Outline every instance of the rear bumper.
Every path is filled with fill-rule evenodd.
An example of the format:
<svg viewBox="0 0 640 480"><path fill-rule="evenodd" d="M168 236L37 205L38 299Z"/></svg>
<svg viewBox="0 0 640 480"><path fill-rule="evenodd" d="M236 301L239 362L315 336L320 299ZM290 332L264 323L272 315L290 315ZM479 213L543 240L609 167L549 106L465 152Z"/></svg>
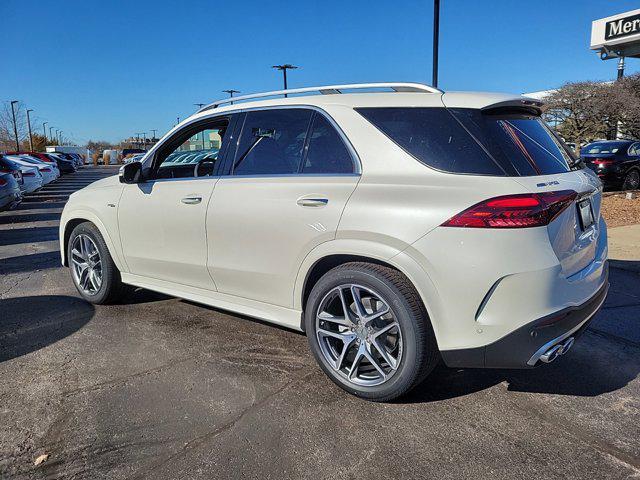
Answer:
<svg viewBox="0 0 640 480"><path fill-rule="evenodd" d="M526 324L497 341L485 346L472 348L442 351L441 355L446 365L450 367L469 368L529 368L537 365L541 356L551 347L571 336L577 338L588 326L605 301L609 286L608 279L608 262L605 266L605 281L601 288L588 300L581 305L569 307Z"/></svg>

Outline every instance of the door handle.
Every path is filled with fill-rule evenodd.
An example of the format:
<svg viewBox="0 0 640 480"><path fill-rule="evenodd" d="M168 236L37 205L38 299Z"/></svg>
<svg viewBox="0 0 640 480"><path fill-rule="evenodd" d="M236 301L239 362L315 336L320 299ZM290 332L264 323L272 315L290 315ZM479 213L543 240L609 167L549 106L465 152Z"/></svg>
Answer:
<svg viewBox="0 0 640 480"><path fill-rule="evenodd" d="M198 196L190 196L182 198L181 202L185 204L198 204L202 201L202 197Z"/></svg>
<svg viewBox="0 0 640 480"><path fill-rule="evenodd" d="M325 198L301 198L297 200L297 204L300 206L307 207L321 207L327 205L329 200Z"/></svg>

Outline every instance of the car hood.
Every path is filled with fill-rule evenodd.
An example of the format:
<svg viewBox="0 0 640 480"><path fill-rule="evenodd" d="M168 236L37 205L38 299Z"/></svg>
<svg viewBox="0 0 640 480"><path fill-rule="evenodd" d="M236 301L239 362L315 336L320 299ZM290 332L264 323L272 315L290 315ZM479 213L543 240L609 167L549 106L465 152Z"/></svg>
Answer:
<svg viewBox="0 0 640 480"><path fill-rule="evenodd" d="M84 190L89 189L109 187L113 186L120 185L119 175L115 175L109 177L98 180L92 183L83 189Z"/></svg>

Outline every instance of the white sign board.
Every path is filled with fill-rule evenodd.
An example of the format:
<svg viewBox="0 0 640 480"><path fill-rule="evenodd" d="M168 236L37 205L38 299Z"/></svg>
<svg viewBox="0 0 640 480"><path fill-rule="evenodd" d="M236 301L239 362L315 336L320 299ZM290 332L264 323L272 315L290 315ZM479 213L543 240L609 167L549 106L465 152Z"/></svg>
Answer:
<svg viewBox="0 0 640 480"><path fill-rule="evenodd" d="M592 22L591 41L590 49L600 51L601 58L606 59L621 56L636 57L640 56L640 9L630 11L597 20Z"/></svg>

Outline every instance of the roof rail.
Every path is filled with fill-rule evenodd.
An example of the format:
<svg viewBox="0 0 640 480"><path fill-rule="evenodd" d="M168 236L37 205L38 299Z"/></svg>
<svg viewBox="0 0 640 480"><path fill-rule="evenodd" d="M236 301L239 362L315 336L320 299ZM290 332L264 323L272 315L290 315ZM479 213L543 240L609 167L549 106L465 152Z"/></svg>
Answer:
<svg viewBox="0 0 640 480"><path fill-rule="evenodd" d="M294 94L314 92L318 92L325 95L332 94L341 94L343 90L356 90L378 88L388 88L396 92L444 93L441 90L424 84L416 83L385 83L372 83L352 84L332 85L313 87L308 87L282 90L251 94L235 97L231 97L213 102L199 109L197 113L216 108L221 105L226 104L253 99L269 97L287 94Z"/></svg>

